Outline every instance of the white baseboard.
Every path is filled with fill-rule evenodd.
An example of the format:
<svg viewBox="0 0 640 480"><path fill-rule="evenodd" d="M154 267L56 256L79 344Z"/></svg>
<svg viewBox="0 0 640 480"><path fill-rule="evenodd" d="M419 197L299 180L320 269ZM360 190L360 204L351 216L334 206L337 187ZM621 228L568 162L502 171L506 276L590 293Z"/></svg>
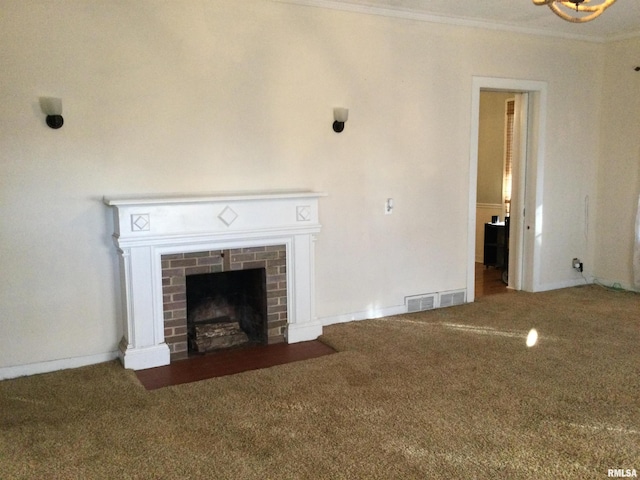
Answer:
<svg viewBox="0 0 640 480"><path fill-rule="evenodd" d="M50 361L33 363L24 365L20 365L8 367L0 367L0 380L15 378L25 376L52 372L55 371L81 367L89 365L111 361L118 358L118 351L114 351L101 354L77 357Z"/></svg>
<svg viewBox="0 0 640 480"><path fill-rule="evenodd" d="M627 283L609 279L601 278L593 278L593 283L607 288L618 289L634 292L639 292L640 290L634 287L634 285Z"/></svg>
<svg viewBox="0 0 640 480"><path fill-rule="evenodd" d="M378 318L407 313L407 305L399 305L395 306L380 308L375 308L365 311L358 312L333 316L323 317L318 320L325 326L334 324Z"/></svg>
<svg viewBox="0 0 640 480"><path fill-rule="evenodd" d="M583 278L579 278L555 283L541 284L536 287L535 291L538 292L548 291L574 287L587 285L593 283L593 280L587 277L587 279Z"/></svg>

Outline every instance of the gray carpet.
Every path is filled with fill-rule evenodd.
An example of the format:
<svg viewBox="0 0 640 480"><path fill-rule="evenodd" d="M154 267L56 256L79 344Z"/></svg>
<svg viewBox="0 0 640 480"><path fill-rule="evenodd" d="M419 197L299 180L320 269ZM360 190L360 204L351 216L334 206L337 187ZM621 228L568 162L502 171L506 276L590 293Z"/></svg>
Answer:
<svg viewBox="0 0 640 480"><path fill-rule="evenodd" d="M337 355L147 392L132 373L115 362L78 369L0 382L0 479L201 479L415 479L436 478L459 479L604 479L612 468L640 469L640 296L591 286L535 294L513 293L484 297L469 305L326 327L322 340L338 350ZM531 327L539 332L539 343L529 349L524 342Z"/></svg>

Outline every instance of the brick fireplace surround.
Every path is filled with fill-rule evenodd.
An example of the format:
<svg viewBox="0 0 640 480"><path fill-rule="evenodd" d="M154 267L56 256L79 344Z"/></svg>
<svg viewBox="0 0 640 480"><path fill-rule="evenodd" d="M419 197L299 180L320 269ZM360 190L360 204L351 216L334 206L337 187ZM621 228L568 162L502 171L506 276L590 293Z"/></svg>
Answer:
<svg viewBox="0 0 640 480"><path fill-rule="evenodd" d="M315 316L314 297L314 239L320 228L318 217L318 199L325 194L306 191L272 193L180 195L129 197L104 197L103 202L114 210L114 241L119 255L123 310L123 338L119 346L121 360L125 368L137 370L166 365L173 360L186 357L186 302L181 284L188 273L208 273L230 269L267 268L267 304L269 342L285 341L291 343L313 340L322 334L322 326ZM225 260L221 262L221 252L225 252ZM170 288L172 281L177 288Z"/></svg>
<svg viewBox="0 0 640 480"><path fill-rule="evenodd" d="M186 277L190 275L214 273L261 268L266 269L267 320L267 338L269 344L283 342L287 324L287 294L286 245L276 245L235 249L222 251L212 251L163 255L161 260L162 266L164 328L165 341L169 347L171 360L180 360L188 357L187 332Z"/></svg>

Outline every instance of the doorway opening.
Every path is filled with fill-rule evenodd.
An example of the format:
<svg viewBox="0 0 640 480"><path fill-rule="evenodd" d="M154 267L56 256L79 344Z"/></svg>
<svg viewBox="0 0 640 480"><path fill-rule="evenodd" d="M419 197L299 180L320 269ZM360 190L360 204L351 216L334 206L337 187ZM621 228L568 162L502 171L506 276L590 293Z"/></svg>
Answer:
<svg viewBox="0 0 640 480"><path fill-rule="evenodd" d="M469 230L467 280L467 300L473 302L476 292L477 264L483 254L478 254L478 238L484 236L484 228L487 223L502 223L508 211L509 215L506 249L508 260L504 266L505 278L509 288L515 290L536 291L538 285L539 263L539 249L542 239L542 164L544 145L544 122L546 115L546 93L547 87L545 82L485 77L473 77L470 165ZM488 202L480 202L487 177L479 169L479 157L481 149L481 97L490 93L502 94L504 98L503 105L507 97L514 98L511 170L512 188L508 199L505 195L504 182L505 175L504 155L499 156L499 176L492 180L496 196ZM479 206L495 208L498 212L478 214ZM504 131L500 130L499 136L504 143ZM485 214L490 220L486 223Z"/></svg>
<svg viewBox="0 0 640 480"><path fill-rule="evenodd" d="M509 247L512 195L518 193L513 188L514 161L520 162L521 157L515 149L516 143L516 136L520 134L521 125L514 120L521 115L523 101L527 95L516 92L482 90L480 94L478 146L478 160L476 218L476 238L475 259L476 265L475 288L476 296L507 292L508 283ZM516 113L516 102L519 108Z"/></svg>

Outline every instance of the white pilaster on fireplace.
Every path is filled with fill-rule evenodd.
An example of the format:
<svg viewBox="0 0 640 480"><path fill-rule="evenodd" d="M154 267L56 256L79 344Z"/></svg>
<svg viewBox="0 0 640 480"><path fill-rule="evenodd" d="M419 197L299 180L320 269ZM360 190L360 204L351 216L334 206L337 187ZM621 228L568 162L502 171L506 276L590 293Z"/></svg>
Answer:
<svg viewBox="0 0 640 480"><path fill-rule="evenodd" d="M125 367L135 370L170 364L170 351L164 340L164 318L162 296L161 256L167 254L277 245L286 245L288 316L286 339L288 344L315 339L322 334L322 325L315 316L314 291L314 235L320 231L318 212L318 200L322 192L288 192L226 195L184 195L104 198L104 203L114 209L114 240L120 254L121 280L124 302L124 336L120 345L120 357Z"/></svg>

